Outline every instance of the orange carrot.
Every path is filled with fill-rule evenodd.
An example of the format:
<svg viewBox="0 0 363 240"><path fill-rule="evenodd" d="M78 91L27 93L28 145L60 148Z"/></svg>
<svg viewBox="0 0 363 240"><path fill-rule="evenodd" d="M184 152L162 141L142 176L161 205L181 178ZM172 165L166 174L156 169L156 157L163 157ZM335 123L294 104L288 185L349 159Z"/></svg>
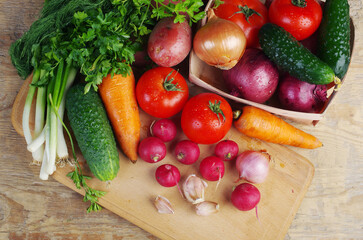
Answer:
<svg viewBox="0 0 363 240"><path fill-rule="evenodd" d="M234 126L242 133L250 137L257 138L269 142L293 146L297 147L313 149L322 146L322 143L315 137L303 131L298 129L284 121L278 117L268 112L258 108L250 106L246 106L242 108L242 112L238 119L234 121Z"/></svg>
<svg viewBox="0 0 363 240"><path fill-rule="evenodd" d="M116 74L111 78L110 74L104 78L102 82L99 86L99 92L107 112L108 117L111 123L117 140L123 152L132 162L136 162L138 156L137 151L138 144L140 140L140 127L141 127L138 107L135 92L135 79L133 73L125 77Z"/></svg>

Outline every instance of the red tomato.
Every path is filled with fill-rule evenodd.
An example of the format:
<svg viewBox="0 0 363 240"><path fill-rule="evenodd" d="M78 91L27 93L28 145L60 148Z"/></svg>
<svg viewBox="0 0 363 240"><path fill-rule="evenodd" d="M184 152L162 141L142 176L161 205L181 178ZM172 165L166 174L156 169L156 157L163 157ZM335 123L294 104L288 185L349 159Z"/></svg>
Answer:
<svg viewBox="0 0 363 240"><path fill-rule="evenodd" d="M157 67L144 73L138 81L136 87L136 97L140 108L150 115L159 118L167 118L172 116L181 111L187 101L189 96L189 92L187 84L182 75L172 68L166 67Z"/></svg>
<svg viewBox="0 0 363 240"><path fill-rule="evenodd" d="M224 0L224 3L218 6L214 11L216 16L233 22L240 26L240 27L244 32L247 39L247 47L259 47L258 34L259 30L264 24L268 22L268 12L267 7L258 0Z"/></svg>
<svg viewBox="0 0 363 240"><path fill-rule="evenodd" d="M182 112L181 121L181 126L184 133L191 141L201 144L212 144L221 140L227 133L231 127L233 116L231 107L227 101L222 97L213 93L201 93L189 99Z"/></svg>
<svg viewBox="0 0 363 240"><path fill-rule="evenodd" d="M274 0L271 4L269 10L269 18L271 22L278 25L282 27L287 31L291 33L297 40L302 40L307 38L313 34L318 28L321 22L322 18L322 9L319 3L315 0ZM300 6L298 2L302 4Z"/></svg>

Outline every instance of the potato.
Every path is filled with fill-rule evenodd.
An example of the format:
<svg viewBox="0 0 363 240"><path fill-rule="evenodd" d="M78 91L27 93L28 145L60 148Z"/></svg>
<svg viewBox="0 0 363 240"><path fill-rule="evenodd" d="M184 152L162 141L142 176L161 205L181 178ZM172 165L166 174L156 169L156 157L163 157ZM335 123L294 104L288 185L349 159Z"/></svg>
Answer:
<svg viewBox="0 0 363 240"><path fill-rule="evenodd" d="M174 23L174 18L169 17L163 19L158 22L152 31L149 37L147 51L150 58L158 65L164 67L172 67L178 64L184 60L190 52L192 43L192 32L187 20L182 23Z"/></svg>

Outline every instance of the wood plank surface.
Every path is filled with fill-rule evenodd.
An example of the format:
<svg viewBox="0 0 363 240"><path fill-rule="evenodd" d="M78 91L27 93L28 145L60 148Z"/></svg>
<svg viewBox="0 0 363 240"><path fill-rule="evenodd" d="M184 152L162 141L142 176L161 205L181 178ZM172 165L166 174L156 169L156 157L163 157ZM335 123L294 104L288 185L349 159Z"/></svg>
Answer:
<svg viewBox="0 0 363 240"><path fill-rule="evenodd" d="M157 238L126 220L107 210L90 214L86 213L87 204L82 202L82 196L54 180L42 181L37 177L38 167L28 165L31 154L25 149L25 141L12 127L10 118L12 105L22 83L11 63L7 52L10 44L22 35L36 18L42 1L37 0L11 1L0 0L0 82L2 87L0 91L0 164L0 239L157 239ZM363 5L361 0L350 0L351 15L355 23L356 31L355 50L346 80L323 119L316 126L295 124L299 128L312 133L323 141L325 147L315 150L289 148L310 160L315 165L315 174L310 187L284 239L363 239L363 96L362 92L363 88L363 51L362 47Z"/></svg>

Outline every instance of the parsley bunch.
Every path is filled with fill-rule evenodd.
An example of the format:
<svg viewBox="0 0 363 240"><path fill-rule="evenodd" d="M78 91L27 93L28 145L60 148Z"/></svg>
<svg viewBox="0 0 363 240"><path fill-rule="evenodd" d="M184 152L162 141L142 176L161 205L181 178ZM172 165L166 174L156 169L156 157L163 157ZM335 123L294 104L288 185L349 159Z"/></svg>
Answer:
<svg viewBox="0 0 363 240"><path fill-rule="evenodd" d="M186 16L181 13L186 12L190 18L190 23L195 22L204 17L205 13L198 10L204 3L200 0L188 0L175 4L170 3L165 5L162 0L155 0L155 4L151 4L150 0L111 0L112 7L110 11L106 12L100 8L87 11L74 13L73 30L69 35L71 50L69 57L77 64L87 83L85 89L85 93L92 87L97 91L97 86L101 83L103 78L109 74L121 74L125 76L130 73L131 69L130 65L135 61L134 54L143 46L147 39L147 35L151 32L158 19L160 19L171 16L175 16L174 22L181 22L185 21ZM196 12L200 13L194 14Z"/></svg>

